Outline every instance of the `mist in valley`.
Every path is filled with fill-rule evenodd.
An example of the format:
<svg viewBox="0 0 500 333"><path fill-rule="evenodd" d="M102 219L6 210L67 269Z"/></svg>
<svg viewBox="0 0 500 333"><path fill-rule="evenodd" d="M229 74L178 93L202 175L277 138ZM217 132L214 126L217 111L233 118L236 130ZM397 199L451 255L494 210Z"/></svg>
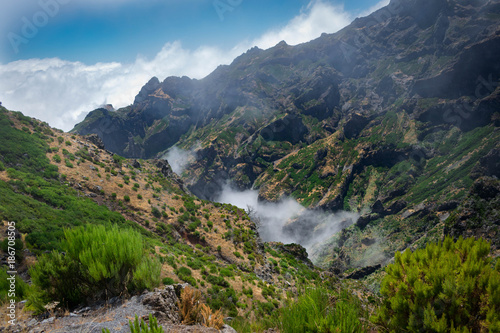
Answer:
<svg viewBox="0 0 500 333"><path fill-rule="evenodd" d="M234 205L249 212L252 219L257 225L261 239L266 242L296 243L302 245L310 254L313 247L317 247L337 233L355 223L360 215L354 212L341 211L333 213L318 209L307 209L291 197L284 196L277 202L270 202L259 200L259 190L251 189L242 191L232 187L230 182L226 182L221 191L215 199L215 201ZM169 149L164 156L171 166L173 171L180 175L189 164L196 161L196 150L200 148L198 144L189 150L184 150L175 146Z"/></svg>
<svg viewBox="0 0 500 333"><path fill-rule="evenodd" d="M259 233L263 241L275 241L285 243L296 243L304 246L309 253L313 247L331 238L334 234L355 223L359 217L358 213L341 211L333 213L318 209L312 210L304 207L291 197L283 197L277 202L272 202L260 201L258 198L259 190L250 190L240 191L232 188L228 183L223 189L217 200L222 203L228 203L251 212L252 218L258 223Z"/></svg>

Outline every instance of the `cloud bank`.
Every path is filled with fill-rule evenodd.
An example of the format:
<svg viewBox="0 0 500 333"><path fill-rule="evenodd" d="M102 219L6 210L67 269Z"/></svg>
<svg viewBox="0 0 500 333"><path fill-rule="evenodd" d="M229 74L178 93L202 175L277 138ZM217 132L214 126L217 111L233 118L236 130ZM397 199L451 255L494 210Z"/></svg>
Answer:
<svg viewBox="0 0 500 333"><path fill-rule="evenodd" d="M342 8L322 1L312 1L302 12L283 27L272 30L253 40L245 41L228 50L207 46L202 46L193 50L184 48L179 40L165 44L155 57L151 59L140 56L131 64L115 63L100 63L89 65L79 62L70 62L55 58L22 60L0 65L0 101L9 109L21 111L25 114L47 122L52 126L68 131L90 111L104 104L113 104L116 109L131 104L141 88L153 75L161 79L172 75L181 76L185 75L194 78L203 78L221 64L230 64L233 59L253 46L268 48L283 40L292 45L303 43L320 36L322 32L333 33L348 25L354 17ZM376 9L389 1L385 0L372 9Z"/></svg>

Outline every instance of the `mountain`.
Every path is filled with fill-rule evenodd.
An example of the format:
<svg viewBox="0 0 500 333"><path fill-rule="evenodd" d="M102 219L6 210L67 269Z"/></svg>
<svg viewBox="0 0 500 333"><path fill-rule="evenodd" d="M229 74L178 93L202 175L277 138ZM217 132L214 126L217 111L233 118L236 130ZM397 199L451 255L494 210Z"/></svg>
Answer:
<svg viewBox="0 0 500 333"><path fill-rule="evenodd" d="M154 77L143 87L132 105L116 111L100 109L91 112L72 132L83 134L97 134L109 150L130 158L160 158L173 146L195 151L195 157L187 166L181 176L189 190L199 198L215 200L228 180L238 189L258 189L260 200L276 202L289 195L308 208L329 211L347 210L359 212L361 216L355 225L337 234L310 253L315 263L340 274L353 268L383 264L390 260L394 251L418 247L449 234L456 236L470 234L490 239L498 256L500 241L498 204L500 97L499 81L500 77L500 1L460 0L392 0L390 4L367 17L359 18L342 30L296 46L290 46L283 42L267 50L254 48L237 58L228 66L221 66L202 80L170 77L161 82ZM298 218L286 225L287 230L315 230L320 222Z"/></svg>
<svg viewBox="0 0 500 333"><path fill-rule="evenodd" d="M159 258L161 265L161 278L164 285L186 282L203 292L205 303L216 309L221 308L225 315L248 317L259 311L267 315L278 306L287 293L297 293L299 285L313 285L325 279L332 279L332 275L313 266L302 247L295 244L263 243L257 233L255 224L245 211L231 205L202 200L193 196L165 160L126 159L105 149L103 143L96 135L84 136L65 133L37 120L0 107L0 217L2 234L0 252L0 275L5 282L8 276L6 271L17 270L16 298L37 303L41 296L21 281L34 281L32 267L38 262L43 262L49 254L59 255L63 247L63 240L68 229L91 225L116 226L116 231L133 230L140 233L149 253ZM25 303L18 303L18 325L11 326L4 320L0 327L13 332L25 331L36 332L51 329L62 328L59 332L73 332L76 326L99 332L110 325L127 325L128 320L122 309L126 308L132 314L152 310L139 304L143 300L135 298L127 305L130 290L120 290L118 296L123 297L123 307L116 303L118 298L106 305L98 298L70 316L52 312L47 314L54 318L46 321L44 316L33 318L21 311ZM12 267L11 248L7 235L12 229L15 225L15 262ZM9 301L9 285L3 282L0 286L0 304ZM50 278L46 292L56 287L56 278ZM163 312L166 301L161 298L154 303ZM177 304L173 301L168 310L177 316ZM72 289L80 287L82 281L70 280ZM65 310L75 311L75 306ZM116 322L116 317L121 317L120 323ZM100 324L96 326L97 317Z"/></svg>

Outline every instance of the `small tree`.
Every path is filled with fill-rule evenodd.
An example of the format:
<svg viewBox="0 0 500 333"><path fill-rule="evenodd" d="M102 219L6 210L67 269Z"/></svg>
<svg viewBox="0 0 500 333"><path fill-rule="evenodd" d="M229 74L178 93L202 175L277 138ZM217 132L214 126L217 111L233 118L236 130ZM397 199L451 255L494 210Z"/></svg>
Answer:
<svg viewBox="0 0 500 333"><path fill-rule="evenodd" d="M477 240L470 238L465 240L461 238L455 243L449 236L443 242L428 244L426 248L412 252L407 250L403 253L396 253L395 262L386 268L386 274L381 287L381 293L385 298L379 311L374 320L392 332L500 332L500 263L494 269L489 254L491 245L482 239Z"/></svg>

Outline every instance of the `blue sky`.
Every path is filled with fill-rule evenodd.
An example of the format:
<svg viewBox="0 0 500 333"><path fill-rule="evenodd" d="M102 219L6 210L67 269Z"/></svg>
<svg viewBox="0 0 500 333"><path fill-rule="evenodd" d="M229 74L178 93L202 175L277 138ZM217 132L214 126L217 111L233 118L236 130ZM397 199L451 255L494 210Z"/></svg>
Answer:
<svg viewBox="0 0 500 333"><path fill-rule="evenodd" d="M345 2L333 0L101 0L0 0L0 100L7 107L48 122L53 126L66 130L70 129L90 111L105 103L120 107L130 104L142 86L154 75L162 80L171 75L185 75L195 78L203 78L221 64L229 64L237 56L254 46L268 48L283 40L293 45L319 37L322 32L333 33L346 26L357 16L363 16L384 5L390 0L355 0Z"/></svg>
<svg viewBox="0 0 500 333"><path fill-rule="evenodd" d="M26 5L26 0L1 0L8 3L0 16L2 54L0 61L4 63L22 59L56 57L67 60L88 63L115 61L126 62L134 61L137 55L154 56L166 42L180 40L186 48L195 48L203 43L223 48L235 45L242 39L253 39L270 29L277 28L284 25L308 6L310 0L150 0L146 1L118 0L89 1L69 0L32 0L30 5ZM333 4L344 6L344 10L353 14L360 13L377 4L381 0L357 0L344 3L337 1L329 1ZM26 38L22 27L30 26L23 18L27 19L38 31L35 36ZM22 43L13 34L25 39ZM24 4L20 9L18 3Z"/></svg>

